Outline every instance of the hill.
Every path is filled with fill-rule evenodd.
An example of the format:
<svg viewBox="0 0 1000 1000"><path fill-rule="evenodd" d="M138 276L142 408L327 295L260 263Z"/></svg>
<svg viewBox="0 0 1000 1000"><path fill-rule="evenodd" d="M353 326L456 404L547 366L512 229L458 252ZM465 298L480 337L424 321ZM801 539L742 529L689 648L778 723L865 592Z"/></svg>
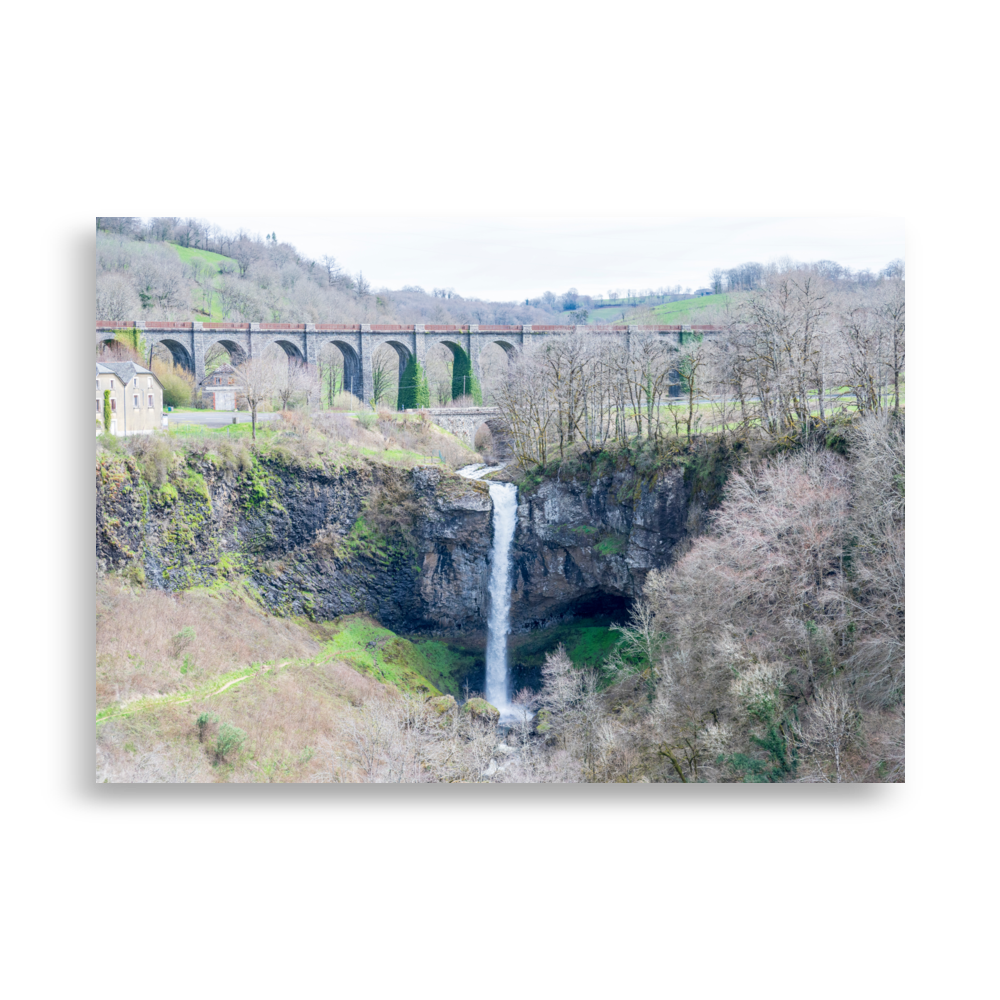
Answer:
<svg viewBox="0 0 1000 1000"><path fill-rule="evenodd" d="M702 321L697 317L705 313L725 306L732 297L728 293L685 299L652 306L628 307L619 306L592 309L589 313L588 325L635 321L648 321L647 317L652 316L654 323L666 325L694 325Z"/></svg>

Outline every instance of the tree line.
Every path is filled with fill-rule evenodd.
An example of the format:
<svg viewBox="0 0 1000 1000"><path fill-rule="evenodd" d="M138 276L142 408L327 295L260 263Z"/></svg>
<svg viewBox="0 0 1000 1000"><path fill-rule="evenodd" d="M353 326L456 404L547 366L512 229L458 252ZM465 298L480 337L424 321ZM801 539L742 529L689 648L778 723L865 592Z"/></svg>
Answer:
<svg viewBox="0 0 1000 1000"><path fill-rule="evenodd" d="M707 339L688 333L681 344L654 332L581 332L545 339L514 355L491 397L504 413L519 461L525 466L540 465L577 447L593 453L610 445L698 434L710 430L726 438L808 436L812 427L843 411L879 414L900 409L905 387L905 280L902 275L884 276L872 284L840 283L819 270L801 269L768 273L756 288L733 299L712 314L712 322L722 333Z"/></svg>

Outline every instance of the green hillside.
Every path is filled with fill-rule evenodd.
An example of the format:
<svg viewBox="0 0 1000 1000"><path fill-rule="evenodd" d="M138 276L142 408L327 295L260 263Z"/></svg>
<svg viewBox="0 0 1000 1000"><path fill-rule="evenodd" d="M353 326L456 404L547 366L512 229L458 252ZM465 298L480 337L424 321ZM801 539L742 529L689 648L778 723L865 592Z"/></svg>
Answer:
<svg viewBox="0 0 1000 1000"><path fill-rule="evenodd" d="M221 287L222 275L225 271L237 272L237 264L233 259L214 252L188 247L184 247L174 243L167 243L175 250L182 261L202 270L210 270L216 273L212 284L217 291ZM194 301L201 307L198 311L200 321L213 322L220 322L224 320L221 304L218 296L213 294L210 299L203 289L200 294L196 290L193 296Z"/></svg>
<svg viewBox="0 0 1000 1000"><path fill-rule="evenodd" d="M639 315L646 316L651 310L656 323L666 325L695 325L701 322L698 316L709 309L723 307L730 297L726 293L665 303L651 307L608 307L591 310L588 317L589 324L621 323L629 321Z"/></svg>

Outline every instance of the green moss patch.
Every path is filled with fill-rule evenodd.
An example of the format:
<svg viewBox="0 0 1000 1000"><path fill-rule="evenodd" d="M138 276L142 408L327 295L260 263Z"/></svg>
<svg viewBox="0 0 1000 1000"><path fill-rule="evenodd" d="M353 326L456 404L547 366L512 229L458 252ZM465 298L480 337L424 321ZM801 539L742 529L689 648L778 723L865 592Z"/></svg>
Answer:
<svg viewBox="0 0 1000 1000"><path fill-rule="evenodd" d="M359 615L341 619L333 625L338 629L334 636L326 641L324 650L316 662L336 659L376 679L419 694L436 696L442 693L428 678L425 672L430 666L426 658L413 643L378 625L373 619Z"/></svg>
<svg viewBox="0 0 1000 1000"><path fill-rule="evenodd" d="M599 667L614 649L622 635L610 629L611 620L606 618L584 618L533 633L525 640L518 642L510 652L511 661L521 670L529 670L541 667L546 654L562 643L575 667Z"/></svg>
<svg viewBox="0 0 1000 1000"><path fill-rule="evenodd" d="M619 535L613 535L604 538L594 546L595 551L604 556L609 556L618 555L624 552L627 546L627 536Z"/></svg>
<svg viewBox="0 0 1000 1000"><path fill-rule="evenodd" d="M437 640L422 640L414 642L415 651L423 657L424 665L420 672L434 683L442 691L458 697L462 680L478 667L482 657L475 652L461 649Z"/></svg>

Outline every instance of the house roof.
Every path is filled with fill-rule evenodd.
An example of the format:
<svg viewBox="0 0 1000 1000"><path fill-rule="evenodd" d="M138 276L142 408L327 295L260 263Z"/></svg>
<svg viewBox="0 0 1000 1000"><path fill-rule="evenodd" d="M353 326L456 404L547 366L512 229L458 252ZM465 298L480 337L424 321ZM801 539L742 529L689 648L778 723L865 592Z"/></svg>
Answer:
<svg viewBox="0 0 1000 1000"><path fill-rule="evenodd" d="M202 379L200 384L204 386L209 386L213 378L221 376L232 376L239 379L239 373L231 364L223 364Z"/></svg>
<svg viewBox="0 0 1000 1000"><path fill-rule="evenodd" d="M122 382L127 384L130 380L140 375L156 377L151 371L133 362L96 362L96 374L106 374L110 373L116 375Z"/></svg>

